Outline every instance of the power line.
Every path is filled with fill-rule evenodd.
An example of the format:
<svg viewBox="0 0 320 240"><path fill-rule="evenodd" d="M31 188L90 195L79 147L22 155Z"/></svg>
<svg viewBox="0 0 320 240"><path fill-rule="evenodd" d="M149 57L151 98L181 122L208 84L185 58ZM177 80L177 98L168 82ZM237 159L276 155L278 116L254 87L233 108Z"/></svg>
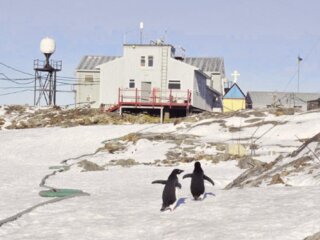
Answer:
<svg viewBox="0 0 320 240"><path fill-rule="evenodd" d="M72 80L70 79L66 79L59 77L57 77L57 79L62 81L69 82L74 82L82 80L86 80L86 78L76 78ZM90 82L100 82L100 78L92 78L91 77Z"/></svg>
<svg viewBox="0 0 320 240"><path fill-rule="evenodd" d="M314 51L314 50L320 42L320 36L315 43L311 48L309 52L304 56L304 60L306 61Z"/></svg>
<svg viewBox="0 0 320 240"><path fill-rule="evenodd" d="M0 87L0 89L6 90L9 89L31 89L35 88L31 86L28 86L24 87Z"/></svg>
<svg viewBox="0 0 320 240"><path fill-rule="evenodd" d="M8 68L17 72L19 72L27 75L34 76L33 74L22 71L14 67L8 65L4 63L0 62L0 65L2 65Z"/></svg>
<svg viewBox="0 0 320 240"><path fill-rule="evenodd" d="M296 76L298 72L299 71L295 71L295 72L289 80L282 91L283 92L285 92L292 81Z"/></svg>
<svg viewBox="0 0 320 240"><path fill-rule="evenodd" d="M73 90L56 90L56 92L63 92L70 93L74 93L77 91Z"/></svg>
<svg viewBox="0 0 320 240"><path fill-rule="evenodd" d="M33 77L29 77L31 78L10 78L11 80L20 81L25 81L30 80L35 78ZM7 80L7 78L0 78L0 80Z"/></svg>
<svg viewBox="0 0 320 240"><path fill-rule="evenodd" d="M3 96L15 94L25 92L32 91L34 90L25 89L27 90L22 90L8 93L0 94L0 96Z"/></svg>
<svg viewBox="0 0 320 240"><path fill-rule="evenodd" d="M288 119L288 115L286 118L284 118L282 122L279 122L268 129L264 132L257 138L254 140L254 144L255 143L260 139L263 137L269 132L281 123L286 122L284 121L287 117ZM314 50L320 42L320 36L315 43L311 48L309 52L308 52L304 58L305 62L308 59L313 52ZM284 93L285 91L291 82L296 76L298 73L298 68L293 75L289 80L286 85L283 91ZM285 94L280 100L286 97L289 94ZM307 102L298 97L295 97L298 99L304 102ZM252 136L256 133L259 127L258 127ZM294 115L291 117L293 118L296 116ZM300 59L297 60L300 61Z"/></svg>
<svg viewBox="0 0 320 240"><path fill-rule="evenodd" d="M34 82L34 80L29 82L21 82L14 80L10 78L6 75L4 73L0 73L0 75L4 76L5 78L0 80L5 81L9 81L19 85L25 85L30 84Z"/></svg>
<svg viewBox="0 0 320 240"><path fill-rule="evenodd" d="M67 83L59 81L56 82L60 84L60 85L64 85L77 86L87 86L98 85L100 84L92 83Z"/></svg>
<svg viewBox="0 0 320 240"><path fill-rule="evenodd" d="M306 61L307 61L310 56L314 51L314 50L320 42L320 36L316 41L314 45L310 48L309 52L303 57L305 62ZM292 81L298 74L298 69L297 69L287 83L283 91L286 91L287 88Z"/></svg>
<svg viewBox="0 0 320 240"><path fill-rule="evenodd" d="M66 81L70 81L85 80L85 78L81 78L68 76L57 76L57 79L60 79ZM14 67L9 65L2 62L0 62L0 65L2 65L8 68L17 72L18 72L29 75L29 76L33 76L34 78L34 74L28 73L18 69ZM27 81L27 78L20 78L19 80L22 79L20 80L24 80L26 79ZM98 78L92 78L95 79L100 79ZM18 80L18 78L16 79Z"/></svg>
<svg viewBox="0 0 320 240"><path fill-rule="evenodd" d="M34 80L32 81L20 83L15 81L17 80L13 80L9 79L11 80L5 79L0 79L0 81L5 81L12 82L19 85L24 85L33 84L34 82Z"/></svg>
<svg viewBox="0 0 320 240"><path fill-rule="evenodd" d="M67 79L75 79L76 80L78 78L74 77L62 76L58 76L56 77Z"/></svg>

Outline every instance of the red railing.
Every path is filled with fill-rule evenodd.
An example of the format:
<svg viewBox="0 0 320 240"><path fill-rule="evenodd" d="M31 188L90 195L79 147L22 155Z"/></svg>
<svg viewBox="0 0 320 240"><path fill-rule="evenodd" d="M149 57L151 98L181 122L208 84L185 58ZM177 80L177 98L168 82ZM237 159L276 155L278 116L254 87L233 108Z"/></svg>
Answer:
<svg viewBox="0 0 320 240"><path fill-rule="evenodd" d="M153 107L159 106L180 107L184 107L189 108L191 101L191 90L184 91L171 89L166 91L161 91L158 89L154 88L150 90L143 90L135 88L136 89L123 89L119 88L118 97L118 105L121 106L125 105L138 106L155 106Z"/></svg>

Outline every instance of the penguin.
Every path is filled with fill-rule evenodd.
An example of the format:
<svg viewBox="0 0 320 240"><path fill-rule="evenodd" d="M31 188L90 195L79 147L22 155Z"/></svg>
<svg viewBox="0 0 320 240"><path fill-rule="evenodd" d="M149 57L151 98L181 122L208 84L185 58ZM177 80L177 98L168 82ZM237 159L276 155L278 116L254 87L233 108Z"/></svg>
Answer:
<svg viewBox="0 0 320 240"><path fill-rule="evenodd" d="M181 189L181 185L178 180L177 174L180 174L184 171L179 169L174 169L170 175L169 176L167 180L156 180L151 183L154 184L165 184L165 186L162 195L162 201L163 199L162 207L160 210L160 211L164 211L168 209L172 210L168 207L176 201L176 195L175 188L177 187Z"/></svg>
<svg viewBox="0 0 320 240"><path fill-rule="evenodd" d="M213 186L214 184L213 180L206 176L202 170L200 162L196 161L194 165L194 170L192 174L187 174L183 176L183 179L188 178L190 177L191 179L191 188L190 186L191 192L195 200L198 200L200 196L200 195L204 194L205 190L204 181L205 180L209 181Z"/></svg>

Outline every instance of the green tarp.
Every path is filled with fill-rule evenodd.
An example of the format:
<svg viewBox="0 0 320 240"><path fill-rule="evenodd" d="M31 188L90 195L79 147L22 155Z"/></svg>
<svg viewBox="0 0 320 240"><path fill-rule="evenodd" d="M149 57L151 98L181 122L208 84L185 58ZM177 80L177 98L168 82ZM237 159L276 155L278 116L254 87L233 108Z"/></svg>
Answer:
<svg viewBox="0 0 320 240"><path fill-rule="evenodd" d="M43 197L64 197L72 195L84 193L80 190L74 189L51 189L49 190L44 190L39 192L39 195Z"/></svg>

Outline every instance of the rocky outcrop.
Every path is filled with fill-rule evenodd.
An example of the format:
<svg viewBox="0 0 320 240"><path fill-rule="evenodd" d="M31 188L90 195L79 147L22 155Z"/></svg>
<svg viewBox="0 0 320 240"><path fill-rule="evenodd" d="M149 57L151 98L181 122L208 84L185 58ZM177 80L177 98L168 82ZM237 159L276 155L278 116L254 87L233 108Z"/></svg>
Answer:
<svg viewBox="0 0 320 240"><path fill-rule="evenodd" d="M148 123L159 123L159 117L150 116L145 114L129 115L131 114L124 114L121 116L115 113L102 113L95 109L80 108L72 109L63 109L56 107L36 110L32 108L32 110L26 111L26 107L18 106L13 105L6 108L6 114L9 119L11 123L5 129L23 129L27 128L50 127L54 127L56 126L67 127L93 125L118 124L133 123L139 124ZM2 122L0 118L0 123Z"/></svg>
<svg viewBox="0 0 320 240"><path fill-rule="evenodd" d="M5 124L5 119L1 117L0 118L0 127Z"/></svg>
<svg viewBox="0 0 320 240"><path fill-rule="evenodd" d="M318 171L319 167L320 160L318 156L320 151L320 133L316 134L316 135L309 139L304 140L304 143L296 150L289 154L285 157L281 156L269 163L263 163L257 164L249 169L243 173L237 178L232 182L225 187L225 189L230 189L236 187L242 188L245 187L255 187L259 186L264 183L264 185L272 185L277 184L290 185L289 179L294 177L301 173L310 174L310 175L314 174L313 178L316 179L320 177L315 173ZM309 144L314 143L311 145Z"/></svg>
<svg viewBox="0 0 320 240"><path fill-rule="evenodd" d="M320 240L320 232L317 233L304 239L305 240Z"/></svg>

